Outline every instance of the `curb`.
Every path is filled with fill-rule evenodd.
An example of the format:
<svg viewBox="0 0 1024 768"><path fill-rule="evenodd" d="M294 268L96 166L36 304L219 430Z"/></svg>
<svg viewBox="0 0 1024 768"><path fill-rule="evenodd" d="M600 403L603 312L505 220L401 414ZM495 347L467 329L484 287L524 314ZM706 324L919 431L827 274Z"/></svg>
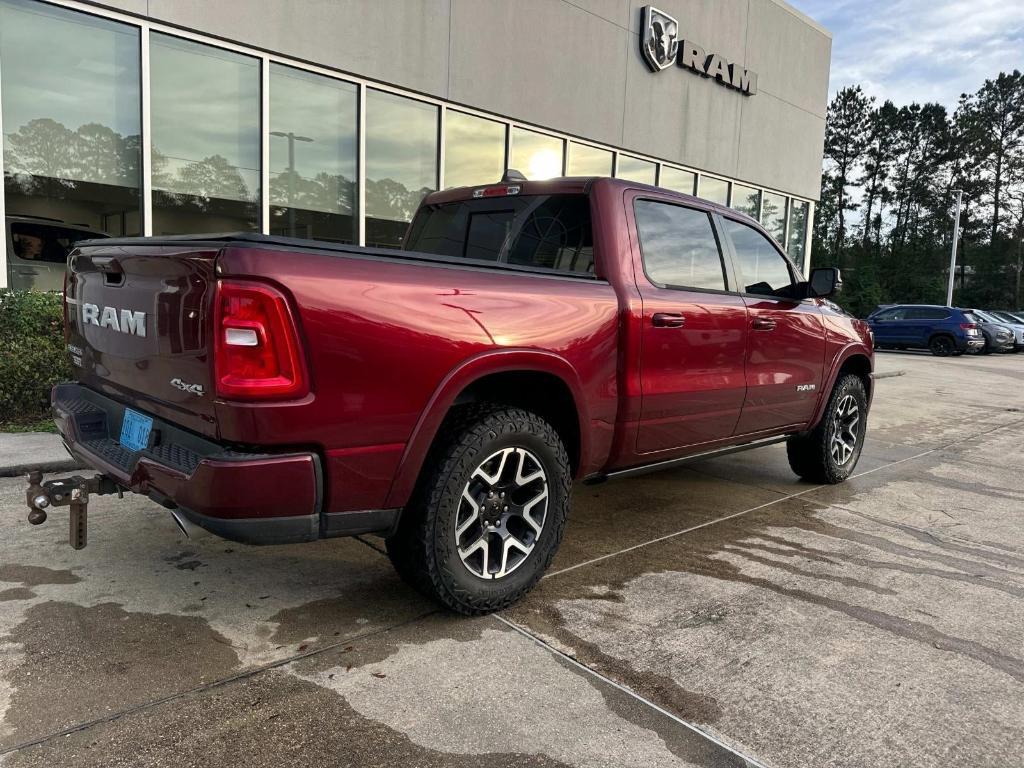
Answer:
<svg viewBox="0 0 1024 768"><path fill-rule="evenodd" d="M0 467L0 477L15 477L21 475L27 475L30 471L37 470L44 472L60 472L81 469L85 467L78 461L70 457L66 459L7 466Z"/></svg>
<svg viewBox="0 0 1024 768"><path fill-rule="evenodd" d="M906 371L904 370L891 371L893 372L877 373L872 376L875 380L888 378L892 378L906 375Z"/></svg>

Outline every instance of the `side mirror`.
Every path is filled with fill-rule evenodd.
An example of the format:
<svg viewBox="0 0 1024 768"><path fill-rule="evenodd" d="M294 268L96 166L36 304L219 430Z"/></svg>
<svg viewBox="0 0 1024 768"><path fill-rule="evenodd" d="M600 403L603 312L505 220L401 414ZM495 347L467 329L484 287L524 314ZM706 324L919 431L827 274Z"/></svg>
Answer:
<svg viewBox="0 0 1024 768"><path fill-rule="evenodd" d="M807 286L807 293L809 298L827 298L841 291L842 281L840 270L832 267L813 268Z"/></svg>

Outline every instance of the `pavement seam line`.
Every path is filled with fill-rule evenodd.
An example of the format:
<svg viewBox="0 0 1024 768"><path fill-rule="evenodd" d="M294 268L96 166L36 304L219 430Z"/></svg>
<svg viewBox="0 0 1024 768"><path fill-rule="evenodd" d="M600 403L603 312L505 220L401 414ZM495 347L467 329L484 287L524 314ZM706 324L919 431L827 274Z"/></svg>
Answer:
<svg viewBox="0 0 1024 768"><path fill-rule="evenodd" d="M337 648L413 624L439 612L439 609L434 609L394 625L380 628L359 635L351 636L328 645L249 669L230 676L117 711L106 716L82 722L58 731L24 742L0 749L0 758L9 754L44 744L56 738L64 737L100 725L116 721L124 717L151 709L190 696L198 694L286 666L292 663L322 654Z"/></svg>
<svg viewBox="0 0 1024 768"><path fill-rule="evenodd" d="M353 536L353 538L379 554L387 556L386 550L370 541L365 538L363 534Z"/></svg>
<svg viewBox="0 0 1024 768"><path fill-rule="evenodd" d="M556 576L658 543L757 511L790 500L816 492L832 485L817 485L805 490L777 498L747 509L705 522L643 542L631 546L615 552L610 553L545 574L541 581ZM999 430L1024 423L1024 419L997 426L952 442L935 447L914 455L890 462L875 468L851 475L849 479L861 477L944 450L956 445L962 444Z"/></svg>
<svg viewBox="0 0 1024 768"><path fill-rule="evenodd" d="M493 617L524 637L566 662L622 692L644 705L745 761L749 765L758 768L765 768L763 763L741 752L700 728L658 705L629 688L611 679L568 654L554 647L547 642L516 623L498 614L493 614Z"/></svg>

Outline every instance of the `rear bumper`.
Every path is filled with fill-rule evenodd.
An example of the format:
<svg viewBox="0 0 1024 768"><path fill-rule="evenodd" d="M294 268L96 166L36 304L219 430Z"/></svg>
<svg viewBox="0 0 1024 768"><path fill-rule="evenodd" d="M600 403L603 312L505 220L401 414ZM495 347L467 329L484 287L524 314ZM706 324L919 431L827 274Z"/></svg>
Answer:
<svg viewBox="0 0 1024 768"><path fill-rule="evenodd" d="M124 488L149 497L201 527L230 540L254 544L292 543L390 528L397 516L386 511L322 515L324 479L317 452L299 451L278 454L239 452L154 417L150 446L136 453L121 446L119 440L125 405L80 384L60 384L52 390L54 420L71 454L82 462L108 476Z"/></svg>

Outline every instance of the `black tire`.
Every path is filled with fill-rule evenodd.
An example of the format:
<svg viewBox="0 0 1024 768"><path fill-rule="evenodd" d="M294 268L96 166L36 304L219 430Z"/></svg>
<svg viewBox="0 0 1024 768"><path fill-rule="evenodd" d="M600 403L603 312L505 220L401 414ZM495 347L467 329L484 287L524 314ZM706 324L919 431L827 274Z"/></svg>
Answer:
<svg viewBox="0 0 1024 768"><path fill-rule="evenodd" d="M536 414L520 409L493 404L461 409L446 420L439 433L445 437L432 449L410 504L404 510L396 533L386 540L387 553L400 576L418 590L460 614L478 615L500 610L516 602L533 587L550 564L561 541L568 512L572 475L568 453L554 428ZM514 522L506 518L499 523L501 529L492 532L482 524L486 514L502 515L501 510L490 505L489 499L481 495L475 516L478 521L468 532L472 536L479 529L485 550L481 555L482 563L460 555L473 547L460 548L456 538L458 522L466 510L463 492L479 481L479 471L499 453L521 463L512 468L522 477L526 461L541 468L547 504L539 533L533 534L527 526L520 524L524 539L532 537L532 549L504 574L485 578L471 568L485 572L491 564L490 541L505 542L498 534L511 534ZM506 547L507 553L498 565L503 571L513 552ZM513 484L508 485L510 500L517 489ZM538 494L538 485L529 491Z"/></svg>
<svg viewBox="0 0 1024 768"><path fill-rule="evenodd" d="M956 348L955 342L951 336L940 334L932 337L929 341L929 349L933 355L941 357L951 356L955 352Z"/></svg>
<svg viewBox="0 0 1024 768"><path fill-rule="evenodd" d="M806 481L821 484L836 484L844 481L852 474L863 448L868 410L866 391L862 379L852 373L840 377L833 389L821 420L815 428L807 433L789 438L787 445L787 454L791 468L800 477ZM855 404L859 417L852 451L848 457L841 461L842 455L836 456L833 443L842 419L836 421L840 406L846 403L849 396ZM843 432L844 439L848 442L849 433Z"/></svg>

